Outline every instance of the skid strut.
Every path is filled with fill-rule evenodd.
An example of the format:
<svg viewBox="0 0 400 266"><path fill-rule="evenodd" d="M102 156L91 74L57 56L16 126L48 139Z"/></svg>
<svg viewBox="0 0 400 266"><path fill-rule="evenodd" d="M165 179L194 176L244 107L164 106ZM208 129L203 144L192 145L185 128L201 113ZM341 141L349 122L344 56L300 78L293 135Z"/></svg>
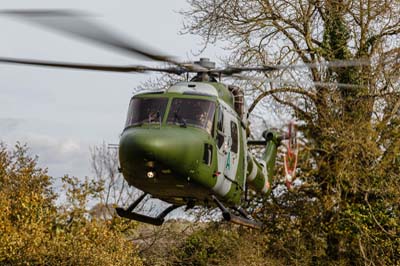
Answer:
<svg viewBox="0 0 400 266"><path fill-rule="evenodd" d="M263 224L254 220L252 220L248 218L248 214L242 209L238 209L238 211L241 216L238 216L232 213L213 195L211 197L218 207L222 212L223 218L227 221L237 224L256 229L263 229Z"/></svg>
<svg viewBox="0 0 400 266"><path fill-rule="evenodd" d="M141 222L159 226L163 224L165 216L175 209L179 207L178 205L172 205L168 207L163 211L156 217L146 216L148 215L141 214L134 212L133 211L138 204L146 197L147 193L145 193L142 195L126 209L122 208L116 208L116 211L119 216L122 217L129 219L134 220Z"/></svg>

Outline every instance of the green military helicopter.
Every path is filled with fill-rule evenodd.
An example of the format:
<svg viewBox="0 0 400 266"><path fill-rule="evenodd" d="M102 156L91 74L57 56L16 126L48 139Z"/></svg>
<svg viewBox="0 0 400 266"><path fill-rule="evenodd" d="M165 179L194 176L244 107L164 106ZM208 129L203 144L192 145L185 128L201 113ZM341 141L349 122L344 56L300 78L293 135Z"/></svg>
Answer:
<svg viewBox="0 0 400 266"><path fill-rule="evenodd" d="M140 92L132 97L128 111L127 121L119 143L119 151L120 169L128 183L147 192L127 209L117 208L117 212L120 216L153 224L162 224L164 216L177 207L185 205L189 208L199 205L217 205L222 211L225 220L257 228L262 225L251 219L240 206L248 186L252 186L259 193L270 193L277 148L283 139L290 138L295 142L295 135L283 136L272 131L264 131L264 141L248 141L248 114L244 104L244 96L239 87L223 85L215 79L223 70L216 70L214 63L203 57L194 64L206 69L198 73L189 81L179 82L162 91ZM155 219L132 211L147 193L172 204ZM261 162L256 161L248 149L248 144L265 145L265 150ZM226 204L240 215L233 214L225 205ZM292 151L291 156L295 157L296 153Z"/></svg>
<svg viewBox="0 0 400 266"><path fill-rule="evenodd" d="M294 179L297 160L298 147L294 123L289 124L289 131L283 134L266 130L263 134L263 140L249 140L249 126L243 91L239 87L222 84L220 80L225 77L246 78L240 75L244 72L266 72L301 67L316 67L320 65L300 65L295 66L273 65L250 67L232 67L218 68L207 57L193 63L184 63L123 39L112 32L88 20L80 12L60 10L20 10L18 11L2 11L1 14L15 16L43 26L120 50L129 54L160 62L167 63L169 67L123 66L80 64L10 58L0 58L0 63L9 63L49 67L129 73L140 72L159 72L186 76L186 81L177 83L164 90L141 92L133 96L130 101L126 123L120 139L119 148L120 170L128 183L145 193L127 208L116 208L118 215L130 219L161 226L166 215L178 207L185 206L189 209L197 205L216 206L221 209L224 219L231 222L255 228L262 228L262 224L256 221L240 207L244 200L249 186L259 193L270 193L278 146L287 140L287 153L284 158L286 186L290 186ZM147 194L171 204L155 218L134 212L135 207L142 201ZM260 161L256 160L248 149L250 145L263 145L265 150ZM358 62L350 62L336 61L323 64L327 66L342 67L361 64Z"/></svg>

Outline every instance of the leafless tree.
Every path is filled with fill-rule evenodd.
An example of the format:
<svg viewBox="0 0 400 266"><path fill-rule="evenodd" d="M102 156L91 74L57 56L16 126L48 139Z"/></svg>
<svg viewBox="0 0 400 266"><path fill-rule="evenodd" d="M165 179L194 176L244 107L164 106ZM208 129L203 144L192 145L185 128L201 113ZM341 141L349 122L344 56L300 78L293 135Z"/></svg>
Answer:
<svg viewBox="0 0 400 266"><path fill-rule="evenodd" d="M123 206L131 203L136 195L138 194L138 190L130 187L119 172L118 169L119 165L118 154L118 147L109 147L105 142L102 145L91 147L90 151L91 155L91 165L96 182L103 185L103 189L98 195L100 202L94 207L93 211L96 211L100 215L106 218L114 214L114 208L117 206Z"/></svg>
<svg viewBox="0 0 400 266"><path fill-rule="evenodd" d="M303 228L299 236L310 242L315 240L315 247L319 247L320 239L325 239L323 254L334 261L346 256L346 251L358 255L357 263L373 264L382 261L389 264L396 259L395 253L400 244L394 238L399 229L400 223L386 223L393 218L400 220L398 207L382 207L382 201L388 206L395 206L400 199L399 191L391 188L397 186L400 175L400 86L399 78L400 56L400 1L353 0L188 0L190 9L181 12L186 16L184 32L202 36L205 46L222 41L232 53L227 62L234 65L305 64L320 64L316 67L293 69L289 68L273 73L258 75L244 85L250 104L250 111L262 117L266 115L265 100L270 99L274 106L285 110L302 123L301 129L307 141L300 163L303 184L296 194L282 194L281 198L266 199L264 213L270 221L285 221L288 225L298 223ZM293 249L288 242L284 243L289 255L294 257ZM334 64L325 63L336 60L342 60ZM378 248L374 243L379 240L381 244ZM351 235L347 228L355 228ZM293 217L301 217L293 223ZM278 226L275 232L281 232ZM370 218L363 220L364 215ZM370 64L360 64L366 61Z"/></svg>

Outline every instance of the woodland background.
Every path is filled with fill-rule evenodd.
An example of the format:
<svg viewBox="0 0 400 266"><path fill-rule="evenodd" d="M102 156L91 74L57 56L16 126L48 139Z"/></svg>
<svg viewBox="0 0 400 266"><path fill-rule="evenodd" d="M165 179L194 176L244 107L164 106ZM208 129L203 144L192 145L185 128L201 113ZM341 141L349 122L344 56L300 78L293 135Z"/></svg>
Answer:
<svg viewBox="0 0 400 266"><path fill-rule="evenodd" d="M289 115L298 122L302 137L301 155L297 175L300 182L290 190L272 194L267 197L253 196L247 210L266 224L266 230L261 232L222 223L206 222L171 221L165 226L158 228L120 219L112 211L113 204L123 205L134 196L116 173L117 163L114 153L101 146L92 149L92 161L96 176L85 179L67 176L63 178L66 196L61 205L56 203L57 196L51 185L52 178L36 165L36 158L30 157L26 146L18 144L13 148L0 146L0 264L7 265L234 265L400 265L400 86L399 77L400 55L400 1L304 0L189 0L191 8L181 13L186 17L183 33L201 35L206 47L222 40L232 54L223 60L228 64L241 65L295 64L324 62L334 60L367 60L370 64L344 68L337 68L326 65L311 69L285 70L255 76L244 81L234 81L244 89L250 106L253 137L258 137L267 113L274 112ZM274 187L282 187L281 170L278 166ZM165 84L171 81L167 76L158 83ZM96 202L96 206L89 206L88 202Z"/></svg>

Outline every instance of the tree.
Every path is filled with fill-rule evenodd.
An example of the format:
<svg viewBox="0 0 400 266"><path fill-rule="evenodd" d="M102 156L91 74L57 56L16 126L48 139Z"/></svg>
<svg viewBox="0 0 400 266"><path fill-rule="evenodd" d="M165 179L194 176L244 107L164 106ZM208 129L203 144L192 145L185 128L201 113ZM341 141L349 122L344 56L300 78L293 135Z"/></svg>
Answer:
<svg viewBox="0 0 400 266"><path fill-rule="evenodd" d="M336 65L326 65L314 68L295 70L283 70L276 73L263 75L264 82L252 82L245 86L251 100L250 111L264 115L260 104L268 97L276 105L290 110L293 117L300 121L302 133L307 141L300 164L300 176L303 182L295 193L285 193L273 199L259 199L266 205L262 213L271 230L287 241L283 243L278 236L272 245L292 259L309 254L309 263L326 261L362 264L392 264L399 259L400 210L397 204L400 200L398 185L400 177L400 87L399 77L400 55L400 6L398 1L346 0L189 0L190 9L182 12L186 17L184 32L202 36L206 45L222 40L232 52L227 62L237 65L293 64L302 63L311 64L341 59L344 66L348 60L367 61L371 64L340 68ZM268 82L284 79L290 82ZM295 244L301 239L302 245ZM285 231L292 228L293 233Z"/></svg>
<svg viewBox="0 0 400 266"><path fill-rule="evenodd" d="M67 208L55 206L56 193L51 188L51 177L47 175L47 171L36 166L37 158L29 156L27 147L18 143L13 150L8 150L0 141L0 265L7 265L143 265L137 254L137 250L134 244L126 238L125 232L134 226L118 219L105 221L91 216L85 210L87 197L98 192L96 184L86 181L82 182L77 178L64 177L67 191Z"/></svg>
<svg viewBox="0 0 400 266"><path fill-rule="evenodd" d="M104 143L99 146L95 146L90 149L91 157L91 165L94 175L95 182L99 184L103 187L102 191L98 195L99 202L94 206L93 211L104 218L109 218L109 216L116 215L114 209L117 206L121 206L129 204L133 201L134 196L138 191L130 187L118 171L119 164L118 157L118 149L109 147Z"/></svg>

